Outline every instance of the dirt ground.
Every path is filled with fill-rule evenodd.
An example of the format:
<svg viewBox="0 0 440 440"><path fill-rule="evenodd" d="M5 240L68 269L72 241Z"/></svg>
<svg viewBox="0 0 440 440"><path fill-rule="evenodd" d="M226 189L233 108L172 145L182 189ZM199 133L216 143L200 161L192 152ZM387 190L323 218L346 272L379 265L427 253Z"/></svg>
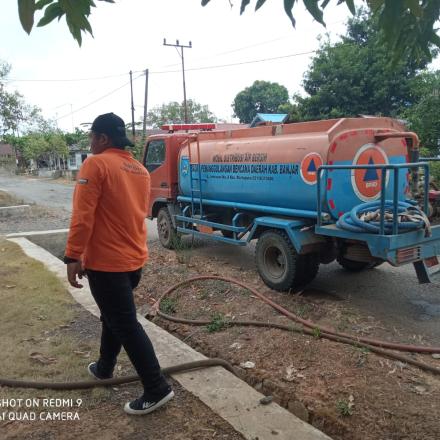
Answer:
<svg viewBox="0 0 440 440"><path fill-rule="evenodd" d="M208 281L180 289L162 304L166 311L175 315L193 319L212 319L210 328L177 324L155 318L155 322L207 356L225 358L235 365L242 378L256 388L336 440L429 440L440 439L440 378L402 363L383 358L365 350L332 342L316 337L273 329L223 326L229 320L251 319L291 324L288 320L244 290L219 282ZM272 291L263 284L255 270L230 264L213 256L209 261L192 250L176 252L163 249L159 243L150 244L150 262L146 265L142 282L135 295L140 311L147 312L156 298L172 284L197 275L214 275L229 276L249 284L278 303L300 316L345 332L399 342L423 345L429 342L421 335L404 332L379 319L377 314L363 315L336 294L310 289L294 295ZM90 434L98 438L140 438L169 439L242 438L200 402L177 386L177 397L161 412L148 419L128 421L121 411L121 406L126 399L136 394L135 385L110 391L108 397L88 398L88 406L81 414L81 423L61 422L21 424L17 422L0 427L0 439L6 432L13 439L89 438ZM99 322L86 314L79 314L71 328L81 342L85 339L92 349L97 343ZM60 212L42 210L41 215L22 220L27 229L49 229L47 222L61 223L59 227L68 227ZM440 361L428 355L409 355L439 368ZM18 226L0 222L3 232L16 232ZM129 365L122 360L120 374L129 373ZM246 362L255 363L253 368L239 367ZM39 227L28 228L29 220Z"/></svg>
<svg viewBox="0 0 440 440"><path fill-rule="evenodd" d="M243 440L244 438L222 419L214 413L199 400L186 391L177 382L172 381L175 397L163 408L149 416L139 417L130 417L123 412L122 408L126 401L139 395L139 384L116 387L108 390L104 394L89 391L73 394L52 391L36 392L36 396L57 398L82 398L84 404L78 409L79 421L56 421L0 422L0 439L11 440L66 440L81 439L118 440L122 439L139 440L206 440L211 439L234 440ZM73 336L83 352L90 348L97 350L100 322L79 306L75 310L75 316L71 325L65 331L69 336ZM117 366L118 375L130 375L134 373L127 359L121 359ZM32 395L29 391L24 391L23 397L27 398ZM91 359L82 359L84 368ZM0 387L0 398L2 398L2 387Z"/></svg>
<svg viewBox="0 0 440 440"><path fill-rule="evenodd" d="M389 360L363 349L337 343L320 338L287 331L249 327L229 327L224 325L227 320L257 320L293 324L273 309L243 289L218 281L203 281L180 289L162 302L162 311L181 317L212 320L210 326L198 327L170 322L156 317L155 322L207 356L225 358L237 367L243 379L266 395L272 395L277 402L335 439L348 440L429 440L440 439L440 378L398 361ZM147 312L159 295L175 283L197 275L219 275L237 279L250 285L296 314L322 325L329 325L338 330L354 334L413 344L424 344L423 338L417 335L397 333L384 322L380 322L372 316L362 316L343 301L318 291L308 290L296 295L272 291L263 284L255 271L231 266L213 256L209 263L191 250L176 252L163 249L158 242L150 246L150 262L146 265L140 287L135 291L139 309ZM439 367L440 361L429 355L408 355ZM245 362L252 362L250 368L244 368Z"/></svg>
<svg viewBox="0 0 440 440"><path fill-rule="evenodd" d="M147 416L139 417L126 415L122 409L125 402L139 396L141 389L139 384L79 391L62 391L40 390L0 387L0 439L29 440L100 439L107 440L131 439L164 440L199 440L218 439L243 440L242 436L200 401L173 381L176 396L166 406ZM74 302L59 281L39 263L24 256L17 246L0 239L0 299L4 305L0 310L0 353L2 353L0 365L0 377L30 380L65 381L91 380L86 371L87 365L97 357L100 333L100 321ZM116 369L118 376L135 374L125 354L121 352ZM48 406L43 399L64 399L66 403L59 406ZM66 419L70 415L73 420L50 420L50 417L60 417L63 412ZM22 403L17 406L14 400L22 399ZM27 398L32 404L26 404ZM73 404L68 403L73 398Z"/></svg>

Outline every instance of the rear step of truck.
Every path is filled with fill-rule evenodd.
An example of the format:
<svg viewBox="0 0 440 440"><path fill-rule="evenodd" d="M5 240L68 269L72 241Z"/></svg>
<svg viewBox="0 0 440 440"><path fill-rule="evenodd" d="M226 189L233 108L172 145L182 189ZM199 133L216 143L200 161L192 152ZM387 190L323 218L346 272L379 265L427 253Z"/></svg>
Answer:
<svg viewBox="0 0 440 440"><path fill-rule="evenodd" d="M177 226L177 231L182 233L205 237L241 246L245 246L248 242L222 236L199 231L193 228L194 224L198 226L203 226L214 229L218 229L224 231L230 231L234 233L243 233L247 231L246 227L226 225L221 223L215 223L199 216L192 217L188 217L184 215L175 215L176 221L181 222L182 226Z"/></svg>

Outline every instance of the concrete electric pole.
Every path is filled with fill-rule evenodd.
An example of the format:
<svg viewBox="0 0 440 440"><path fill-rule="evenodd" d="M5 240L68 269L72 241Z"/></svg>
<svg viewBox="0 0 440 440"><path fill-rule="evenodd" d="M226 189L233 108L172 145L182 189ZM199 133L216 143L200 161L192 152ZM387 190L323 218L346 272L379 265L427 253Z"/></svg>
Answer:
<svg viewBox="0 0 440 440"><path fill-rule="evenodd" d="M130 70L129 74L130 78L130 82L131 98L131 104L132 124L132 132L133 142L134 144L136 140L135 137L135 129L134 112L135 110L134 105L133 88L133 84L132 71Z"/></svg>
<svg viewBox="0 0 440 440"><path fill-rule="evenodd" d="M177 48L175 49L180 48L180 52L178 51L179 54L181 58L182 64L183 85L184 103L184 112L185 124L189 123L188 122L188 112L187 108L186 91L185 76L184 55L184 48L192 48L192 44L190 40L189 45L181 45L177 39L175 44L171 44L167 43L165 37L164 40L164 46L171 46Z"/></svg>
<svg viewBox="0 0 440 440"><path fill-rule="evenodd" d="M148 87L149 73L149 69L145 69L145 74L146 79L145 86L144 106L143 126L142 137L142 141L145 142L146 136L146 131L147 115L148 95Z"/></svg>

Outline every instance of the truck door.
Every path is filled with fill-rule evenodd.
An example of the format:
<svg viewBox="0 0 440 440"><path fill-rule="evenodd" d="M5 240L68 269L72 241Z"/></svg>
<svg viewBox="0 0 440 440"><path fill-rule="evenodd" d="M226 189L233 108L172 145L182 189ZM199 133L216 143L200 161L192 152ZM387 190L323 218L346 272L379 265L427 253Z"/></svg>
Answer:
<svg viewBox="0 0 440 440"><path fill-rule="evenodd" d="M167 166L166 155L167 152L165 139L155 139L148 142L146 149L146 153L144 157L144 165L150 174L151 182L151 201L152 203L159 198L169 198L170 196L169 171Z"/></svg>

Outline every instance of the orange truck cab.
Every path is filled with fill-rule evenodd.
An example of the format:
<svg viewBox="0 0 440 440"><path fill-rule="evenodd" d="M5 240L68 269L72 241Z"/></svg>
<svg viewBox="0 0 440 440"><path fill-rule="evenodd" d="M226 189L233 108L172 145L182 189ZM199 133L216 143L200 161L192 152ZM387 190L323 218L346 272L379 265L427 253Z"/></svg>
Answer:
<svg viewBox="0 0 440 440"><path fill-rule="evenodd" d="M163 245L170 239L170 232L176 228L175 216L179 213L177 202L177 198L179 189L178 176L178 159L180 151L187 144L190 139L194 137L194 132L207 131L215 128L215 124L207 123L203 124L181 124L165 125L161 128L169 132L167 133L153 135L149 137L143 151L142 162L150 174L151 182L151 190L149 202L148 216L150 219L157 218L159 234Z"/></svg>

